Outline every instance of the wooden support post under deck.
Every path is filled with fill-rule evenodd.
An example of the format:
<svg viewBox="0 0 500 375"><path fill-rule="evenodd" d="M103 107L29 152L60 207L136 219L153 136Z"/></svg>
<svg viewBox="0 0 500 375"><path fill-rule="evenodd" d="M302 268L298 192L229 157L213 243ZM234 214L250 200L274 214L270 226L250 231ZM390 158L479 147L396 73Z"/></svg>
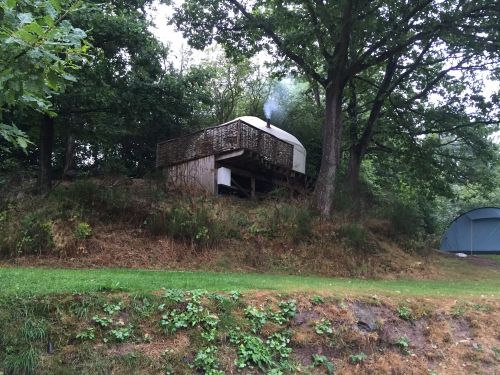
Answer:
<svg viewBox="0 0 500 375"><path fill-rule="evenodd" d="M251 179L251 198L255 198L255 183L256 181L255 177L252 176Z"/></svg>

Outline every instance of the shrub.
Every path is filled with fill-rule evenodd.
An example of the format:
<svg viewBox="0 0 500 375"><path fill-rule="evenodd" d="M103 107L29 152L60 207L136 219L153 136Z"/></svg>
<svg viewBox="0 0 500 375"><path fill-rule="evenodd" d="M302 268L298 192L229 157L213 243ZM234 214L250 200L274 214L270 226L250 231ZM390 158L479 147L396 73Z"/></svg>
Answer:
<svg viewBox="0 0 500 375"><path fill-rule="evenodd" d="M44 251L50 250L53 246L52 223L43 218L39 213L29 213L21 219L21 228L20 237L16 245L16 250L17 254L40 254Z"/></svg>
<svg viewBox="0 0 500 375"><path fill-rule="evenodd" d="M349 357L349 361L353 364L362 363L366 360L367 356L365 353L361 352L360 353L351 355Z"/></svg>
<svg viewBox="0 0 500 375"><path fill-rule="evenodd" d="M369 240L369 234L367 230L361 225L357 223L351 223L340 228L338 232L339 237L352 249L357 250L370 250L372 246Z"/></svg>
<svg viewBox="0 0 500 375"><path fill-rule="evenodd" d="M279 237L296 242L304 241L312 236L312 214L309 208L297 204L287 203L279 203L270 209L266 207L259 211L257 215L257 221L250 226L250 234L254 235L261 234L269 238L277 238Z"/></svg>
<svg viewBox="0 0 500 375"><path fill-rule="evenodd" d="M88 223L83 222L79 223L78 223L74 231L75 238L78 240L84 240L90 237L92 233L92 229L90 225Z"/></svg>
<svg viewBox="0 0 500 375"><path fill-rule="evenodd" d="M165 234L175 239L193 243L200 246L214 245L220 242L226 235L224 225L215 217L211 213L204 203L199 204L185 205L181 204L168 210L156 212L147 219L147 227L155 234Z"/></svg>
<svg viewBox="0 0 500 375"><path fill-rule="evenodd" d="M89 180L82 180L68 186L59 187L53 191L52 196L53 200L59 203L59 214L64 213L70 216L81 216L85 215L89 216L115 220L121 216L130 221L131 216L137 209L133 204L129 191L126 188L117 186L111 187L100 186Z"/></svg>

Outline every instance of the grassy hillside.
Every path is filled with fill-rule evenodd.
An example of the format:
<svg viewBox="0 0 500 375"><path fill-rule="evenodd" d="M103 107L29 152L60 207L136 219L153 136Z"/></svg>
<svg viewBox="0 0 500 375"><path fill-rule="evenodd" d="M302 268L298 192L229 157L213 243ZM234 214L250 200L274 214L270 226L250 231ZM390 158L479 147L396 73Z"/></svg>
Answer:
<svg viewBox="0 0 500 375"><path fill-rule="evenodd" d="M399 206L375 205L339 210L331 221L322 221L303 199L290 200L286 192L278 192L264 200L251 201L228 197L214 197L166 192L162 184L153 180L103 179L61 184L47 196L34 196L16 186L11 195L5 191L0 206L0 255L4 264L28 266L95 268L125 268L191 270L226 272L256 272L370 278L451 278L440 264L441 257L434 255L432 238L424 235L415 223L419 220Z"/></svg>
<svg viewBox="0 0 500 375"><path fill-rule="evenodd" d="M500 371L500 344L499 340L500 306L498 298L449 299L386 297L378 295L354 298L326 292L304 293L247 292L242 294L237 290L220 293L197 290L165 289L152 293L82 293L76 290L87 289L81 285L71 294L35 295L29 298L14 295L0 296L0 373L11 374L206 374L217 375L238 373L247 374L386 374L396 370L403 374L492 374ZM207 278L207 286L216 287L209 275L199 275L198 281ZM230 286L227 280L219 282L218 286ZM171 286L167 277L164 285Z"/></svg>

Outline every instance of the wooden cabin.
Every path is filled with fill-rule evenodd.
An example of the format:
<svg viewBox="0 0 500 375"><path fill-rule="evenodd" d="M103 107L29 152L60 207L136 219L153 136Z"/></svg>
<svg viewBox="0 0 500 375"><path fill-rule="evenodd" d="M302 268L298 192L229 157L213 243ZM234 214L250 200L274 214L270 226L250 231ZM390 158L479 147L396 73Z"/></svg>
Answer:
<svg viewBox="0 0 500 375"><path fill-rule="evenodd" d="M305 170L306 150L296 137L256 117L245 116L235 119L224 124L204 129L185 136L161 142L157 145L156 166L163 170L168 187L179 189L186 187L193 189L200 189L212 194L224 192L234 192L240 195L252 197L259 193L265 193L278 186L283 186L299 191L305 187Z"/></svg>

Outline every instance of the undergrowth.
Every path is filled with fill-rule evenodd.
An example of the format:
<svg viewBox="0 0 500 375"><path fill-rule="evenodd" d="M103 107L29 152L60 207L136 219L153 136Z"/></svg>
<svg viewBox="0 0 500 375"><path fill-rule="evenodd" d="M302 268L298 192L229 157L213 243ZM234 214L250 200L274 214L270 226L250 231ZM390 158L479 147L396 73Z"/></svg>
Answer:
<svg viewBox="0 0 500 375"><path fill-rule="evenodd" d="M165 289L160 293L144 293L133 295L121 293L65 294L40 297L0 297L0 374L105 374L112 373L169 374L206 374L219 375L232 373L275 374L315 373L319 370L331 374L340 369L344 372L371 373L385 373L384 356L390 358L392 365L403 373L410 371L425 373L426 367L417 356L433 350L430 342L427 348L414 346L401 326L396 331L399 335L392 339L382 334L383 327L376 328L379 338L373 342L373 333L360 331L356 321L349 317L349 307L341 301L329 298L318 305L310 305L311 296L299 295L288 296L268 295L263 297L243 296L238 292L212 293L202 290ZM499 351L494 346L490 351L479 352L474 359L486 366L496 360ZM429 335L428 326L436 316L429 316L419 335L423 338ZM441 343L437 350L442 353L455 348L455 342ZM385 325L398 324L398 311L393 310ZM452 313L445 315L439 312L440 319L450 321L455 319ZM470 312L480 318L484 311L479 308ZM474 324L488 324L489 315ZM391 307L380 304L374 307L391 311ZM469 365L465 356L458 366ZM412 335L417 335L417 328L411 328ZM490 313L497 312L490 306Z"/></svg>

